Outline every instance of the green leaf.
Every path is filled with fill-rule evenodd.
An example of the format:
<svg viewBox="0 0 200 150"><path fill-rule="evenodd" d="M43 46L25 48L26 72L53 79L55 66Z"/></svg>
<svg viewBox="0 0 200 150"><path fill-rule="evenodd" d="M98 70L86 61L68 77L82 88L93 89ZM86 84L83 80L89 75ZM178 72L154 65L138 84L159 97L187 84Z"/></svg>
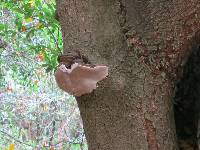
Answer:
<svg viewBox="0 0 200 150"><path fill-rule="evenodd" d="M7 25L5 24L0 23L0 31L6 30L5 29Z"/></svg>

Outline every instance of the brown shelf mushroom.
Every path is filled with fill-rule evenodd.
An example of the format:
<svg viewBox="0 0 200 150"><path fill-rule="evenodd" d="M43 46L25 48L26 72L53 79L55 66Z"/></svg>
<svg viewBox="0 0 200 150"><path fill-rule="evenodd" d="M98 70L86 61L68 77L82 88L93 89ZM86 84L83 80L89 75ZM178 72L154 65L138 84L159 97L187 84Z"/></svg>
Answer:
<svg viewBox="0 0 200 150"><path fill-rule="evenodd" d="M106 66L97 65L93 67L88 66L79 64L77 63L73 63L70 68L66 68L66 66L62 64L59 66L55 74L55 78L58 85L61 89L68 93L73 95L77 97L81 96L85 94L91 93L97 86L96 87L97 82L103 80L108 74L108 67Z"/></svg>

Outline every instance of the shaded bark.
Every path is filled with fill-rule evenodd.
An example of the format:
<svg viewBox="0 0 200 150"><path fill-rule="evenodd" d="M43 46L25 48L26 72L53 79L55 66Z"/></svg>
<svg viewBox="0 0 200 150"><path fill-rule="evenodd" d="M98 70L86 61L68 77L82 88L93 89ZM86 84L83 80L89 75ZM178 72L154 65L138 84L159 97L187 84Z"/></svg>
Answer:
<svg viewBox="0 0 200 150"><path fill-rule="evenodd" d="M109 66L109 77L99 84L99 88L92 93L81 97L77 99L84 126L85 131L90 150L141 150L173 150L178 149L176 138L173 111L173 106L174 86L178 77L182 67L190 54L192 49L192 45L196 46L200 36L200 0L186 0L167 1L159 0L153 1L143 0L139 1L133 0L86 0L82 1L74 0L59 0L57 6L58 18L61 24L63 36L64 48L64 53L73 53L74 50L79 50L88 58L91 63L98 64L103 64Z"/></svg>
<svg viewBox="0 0 200 150"><path fill-rule="evenodd" d="M177 84L176 93L174 99L174 111L175 117L176 131L179 142L179 143L181 150L198 150L199 131L198 130L200 115L200 62L200 47L196 49L194 49L192 53L188 59L186 64L184 65L182 77L181 78ZM199 47L200 46L200 42L199 41Z"/></svg>

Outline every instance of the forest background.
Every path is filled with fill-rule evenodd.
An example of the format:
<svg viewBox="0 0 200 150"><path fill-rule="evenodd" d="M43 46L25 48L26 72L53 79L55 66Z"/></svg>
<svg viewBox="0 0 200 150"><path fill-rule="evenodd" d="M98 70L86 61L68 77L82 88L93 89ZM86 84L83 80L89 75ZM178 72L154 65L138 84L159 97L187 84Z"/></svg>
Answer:
<svg viewBox="0 0 200 150"><path fill-rule="evenodd" d="M87 145L85 139L79 112L76 102L73 97L65 93L58 89L54 79L54 72L57 65L57 57L63 50L62 37L59 24L55 17L55 0L5 0L0 3L0 99L1 103L0 108L0 149L12 149L27 150L40 149L44 150L51 149L70 149L77 150L82 149L87 149Z"/></svg>

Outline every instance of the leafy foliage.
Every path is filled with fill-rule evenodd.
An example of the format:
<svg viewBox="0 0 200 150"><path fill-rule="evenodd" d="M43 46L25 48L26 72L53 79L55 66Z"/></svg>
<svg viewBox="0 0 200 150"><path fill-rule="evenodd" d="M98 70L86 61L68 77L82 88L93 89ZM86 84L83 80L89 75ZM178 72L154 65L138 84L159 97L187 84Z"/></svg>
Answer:
<svg viewBox="0 0 200 150"><path fill-rule="evenodd" d="M8 43L12 43L12 46L15 51L15 54L9 52L9 55L13 54L14 56L19 55L16 59L22 59L22 63L27 59L34 59L40 62L42 62L42 66L46 68L47 72L52 71L57 65L57 56L61 53L62 47L62 39L60 30L60 26L55 18L55 1L31 0L17 1L10 0L1 2L0 7L2 8L1 11L2 18L7 18L1 21L0 26L0 34ZM15 69L24 70L27 72L26 68L12 68ZM25 74L22 71L21 74Z"/></svg>

